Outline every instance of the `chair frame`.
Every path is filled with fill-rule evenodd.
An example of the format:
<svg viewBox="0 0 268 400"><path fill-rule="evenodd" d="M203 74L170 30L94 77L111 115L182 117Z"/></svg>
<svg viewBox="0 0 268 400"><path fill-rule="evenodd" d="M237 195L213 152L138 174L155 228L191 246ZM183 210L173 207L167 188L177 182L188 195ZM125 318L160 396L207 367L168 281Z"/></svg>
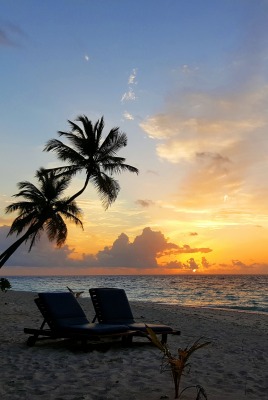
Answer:
<svg viewBox="0 0 268 400"><path fill-rule="evenodd" d="M34 301L42 315L44 319L39 329L31 328L24 328L24 333L30 334L26 342L28 346L33 347L37 340L52 339L70 339L81 342L83 346L86 345L88 341L93 342L99 342L101 339L106 338L112 339L121 338L123 343L127 344L131 343L133 334L134 334L133 330L126 329L121 332L116 332L109 331L109 325L106 325L106 332L105 330L101 333L95 333L93 328L97 328L105 324L90 324L88 320L88 324L92 326L92 331L90 328L86 333L77 332L70 330L62 328L56 328L54 325L55 320L51 316L46 306L43 302L39 296ZM45 325L48 325L48 328L45 328ZM69 296L73 296L71 292ZM74 300L77 301L74 296Z"/></svg>
<svg viewBox="0 0 268 400"><path fill-rule="evenodd" d="M127 325L129 328L134 330L133 336L138 336L147 337L150 341L150 338L147 331L146 326L150 327L157 335L161 335L161 341L163 344L167 342L168 335L179 335L181 334L180 330L176 330L166 325L158 324L143 323L141 324L136 322L133 316L131 308L126 293L124 289L112 288L90 288L89 291L94 308L96 314L92 322L98 321L100 323L110 324L115 324L117 323ZM102 295L109 292L115 296L121 296L121 302L125 308L126 314L128 314L128 318L122 319L118 322L109 322L102 307L101 301L102 303L103 301ZM120 303L119 298L118 297L117 302Z"/></svg>

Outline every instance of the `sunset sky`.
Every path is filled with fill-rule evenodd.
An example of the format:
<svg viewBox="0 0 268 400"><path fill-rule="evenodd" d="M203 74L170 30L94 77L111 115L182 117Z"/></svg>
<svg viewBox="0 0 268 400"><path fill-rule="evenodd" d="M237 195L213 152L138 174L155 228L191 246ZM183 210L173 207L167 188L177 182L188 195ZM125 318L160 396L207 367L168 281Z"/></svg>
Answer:
<svg viewBox="0 0 268 400"><path fill-rule="evenodd" d="M35 175L36 169L61 165L54 154L42 151L48 139L58 138L57 130L68 131L68 119L74 121L78 115L84 114L95 123L103 115L105 120L104 134L117 125L128 137L128 146L117 154L126 158L127 163L140 169L139 175L125 173L117 177L121 187L117 201L105 212L94 188L90 186L78 200L78 204L83 210L84 231L70 224L67 243L59 250L44 237L30 253L24 245L13 255L0 272L4 276L20 274L99 274L268 273L268 0L77 0L0 0L0 135L1 141L0 174L0 253L16 240L16 236L6 237L15 215L5 213L5 207L15 200L12 195L18 192L17 183L26 180L36 184ZM75 177L67 194L72 195L83 186L85 175Z"/></svg>

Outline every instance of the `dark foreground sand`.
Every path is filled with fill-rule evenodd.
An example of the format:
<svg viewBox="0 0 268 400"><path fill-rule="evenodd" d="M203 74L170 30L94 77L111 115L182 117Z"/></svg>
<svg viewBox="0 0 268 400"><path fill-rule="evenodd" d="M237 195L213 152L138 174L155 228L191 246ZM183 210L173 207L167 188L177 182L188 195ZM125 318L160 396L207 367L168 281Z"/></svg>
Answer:
<svg viewBox="0 0 268 400"><path fill-rule="evenodd" d="M5 294L0 292L1 321L0 326L0 400L102 400L106 399L143 400L174 399L174 392L172 379L169 372L160 373L162 356L159 350L150 344L122 347L115 344L108 349L92 349L86 352L79 347L63 342L39 342L33 347L26 346L27 335L22 331L24 327L39 327L42 319L33 301L34 293L9 291ZM209 400L255 400L268 399L268 316L259 314L237 313L225 311L142 303L136 303L131 305L136 319L141 321L166 323L181 330L181 336L170 336L168 341L171 351L175 354L178 347L188 346L201 337L212 341L211 345L199 350L191 357L191 372L182 378L182 387L199 384L205 388ZM90 298L81 298L79 300L90 320L94 316ZM196 390L185 391L181 399L196 399Z"/></svg>

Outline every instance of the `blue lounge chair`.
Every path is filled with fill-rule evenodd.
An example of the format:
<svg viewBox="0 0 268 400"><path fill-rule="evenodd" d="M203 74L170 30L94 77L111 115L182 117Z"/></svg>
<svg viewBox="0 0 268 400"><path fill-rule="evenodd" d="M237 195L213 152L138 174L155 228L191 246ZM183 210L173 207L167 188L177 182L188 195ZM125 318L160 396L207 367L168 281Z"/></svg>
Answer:
<svg viewBox="0 0 268 400"><path fill-rule="evenodd" d="M141 323L134 320L133 314L126 294L124 289L112 288L91 288L89 291L96 314L93 322L97 321L102 324L121 325L121 324L125 325L131 330L136 331L132 336L143 336L147 335L147 331L146 326L150 327L156 334L162 335L162 343L167 343L167 334L179 335L180 331L174 329L169 326L162 324Z"/></svg>
<svg viewBox="0 0 268 400"><path fill-rule="evenodd" d="M24 333L32 335L28 338L27 343L29 346L33 346L38 339L50 338L55 339L61 338L68 339L72 339L80 341L84 344L88 341L103 338L123 337L126 342L133 333L125 324L114 324L92 323L89 322L83 310L73 294L69 293L39 293L35 301L36 304L44 318L44 321L39 329L24 328ZM44 328L47 323L48 328Z"/></svg>

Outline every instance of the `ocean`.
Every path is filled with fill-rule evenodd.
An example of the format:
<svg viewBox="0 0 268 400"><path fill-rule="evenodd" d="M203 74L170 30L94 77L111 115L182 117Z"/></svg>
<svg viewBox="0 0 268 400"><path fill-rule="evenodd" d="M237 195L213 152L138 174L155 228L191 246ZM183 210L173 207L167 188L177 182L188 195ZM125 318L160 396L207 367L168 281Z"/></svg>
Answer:
<svg viewBox="0 0 268 400"><path fill-rule="evenodd" d="M76 291L84 291L82 297L89 297L88 289L95 287L115 287L124 288L130 301L157 302L157 303L174 304L196 307L205 307L216 308L249 312L255 312L268 313L268 275L164 275L116 276L112 275L110 276L30 276L7 277L12 285L12 290L33 292L58 291L60 292L67 291L67 286Z"/></svg>

